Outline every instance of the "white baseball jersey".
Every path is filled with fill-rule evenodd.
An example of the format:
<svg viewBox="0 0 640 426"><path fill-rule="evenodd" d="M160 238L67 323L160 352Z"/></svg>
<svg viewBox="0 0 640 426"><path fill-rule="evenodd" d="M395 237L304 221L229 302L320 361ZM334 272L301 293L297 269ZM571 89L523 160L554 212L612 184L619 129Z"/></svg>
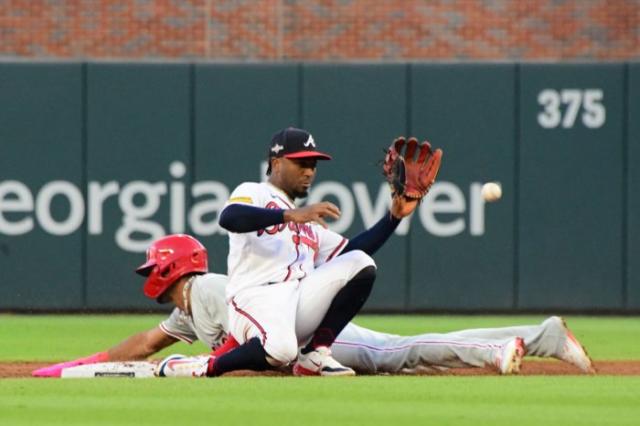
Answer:
<svg viewBox="0 0 640 426"><path fill-rule="evenodd" d="M265 229L244 233L229 233L228 271L230 282L227 288L227 299L230 300L239 290L262 285L303 279L318 266L337 256L349 241L343 237L315 223L299 224L290 222L271 226ZM267 182L259 183L246 182L240 185L233 191L225 207L231 204L243 204L256 207L272 209L292 209L296 208L292 200L281 190Z"/></svg>
<svg viewBox="0 0 640 426"><path fill-rule="evenodd" d="M566 339L566 333L561 323L553 317L538 325L491 329L466 330L443 334L425 334L413 336L401 336L374 331L349 323L337 338L332 347L334 358L342 364L363 372L397 372L404 368L414 368L418 366L458 367L465 366L485 366L493 363L497 352L508 339L519 336L524 338L529 356L558 357ZM213 350L222 344L227 335L228 323L224 292L228 279L225 275L209 273L195 278L191 288L190 304L193 315L188 316L177 308L160 325L161 330L171 336L188 343L199 339Z"/></svg>

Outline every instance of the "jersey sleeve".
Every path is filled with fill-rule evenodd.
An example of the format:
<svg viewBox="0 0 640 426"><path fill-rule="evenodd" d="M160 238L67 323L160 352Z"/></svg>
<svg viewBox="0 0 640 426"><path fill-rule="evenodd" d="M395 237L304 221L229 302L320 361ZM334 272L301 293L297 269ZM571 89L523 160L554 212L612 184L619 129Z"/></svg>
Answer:
<svg viewBox="0 0 640 426"><path fill-rule="evenodd" d="M236 187L225 204L225 207L232 204L242 204L257 207L264 207L264 194L259 184L252 182L245 182Z"/></svg>
<svg viewBox="0 0 640 426"><path fill-rule="evenodd" d="M347 244L349 240L337 233L318 225L317 230L319 241L319 250L314 262L314 266L317 267L329 261L341 253Z"/></svg>
<svg viewBox="0 0 640 426"><path fill-rule="evenodd" d="M175 307L170 316L162 322L160 323L159 328L166 334L180 340L191 345L197 338L195 332L191 329L190 325L183 320L179 309Z"/></svg>

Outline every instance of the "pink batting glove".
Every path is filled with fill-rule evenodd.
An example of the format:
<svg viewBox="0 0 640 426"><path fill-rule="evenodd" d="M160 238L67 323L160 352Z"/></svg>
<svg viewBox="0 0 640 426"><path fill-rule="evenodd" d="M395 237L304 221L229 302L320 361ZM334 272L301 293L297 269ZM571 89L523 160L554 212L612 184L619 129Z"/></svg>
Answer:
<svg viewBox="0 0 640 426"><path fill-rule="evenodd" d="M91 364L108 361L109 357L108 352L100 352L86 357L77 359L72 361L64 362L45 367L32 371L32 377L60 377L63 369L80 365Z"/></svg>

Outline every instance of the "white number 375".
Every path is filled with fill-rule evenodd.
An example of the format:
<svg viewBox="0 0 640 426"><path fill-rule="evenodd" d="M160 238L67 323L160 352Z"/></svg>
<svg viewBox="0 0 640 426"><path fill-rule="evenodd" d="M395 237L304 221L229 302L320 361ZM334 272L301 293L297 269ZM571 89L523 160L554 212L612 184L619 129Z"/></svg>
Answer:
<svg viewBox="0 0 640 426"><path fill-rule="evenodd" d="M603 98L603 93L602 89L563 89L559 91L552 89L545 89L540 92L537 99L539 104L545 109L537 115L539 125L545 128L555 128L560 125L564 128L572 128L575 124L581 110L582 110L581 119L582 123L587 127L592 129L602 127L606 119L606 109L602 102ZM560 107L565 104L565 108Z"/></svg>

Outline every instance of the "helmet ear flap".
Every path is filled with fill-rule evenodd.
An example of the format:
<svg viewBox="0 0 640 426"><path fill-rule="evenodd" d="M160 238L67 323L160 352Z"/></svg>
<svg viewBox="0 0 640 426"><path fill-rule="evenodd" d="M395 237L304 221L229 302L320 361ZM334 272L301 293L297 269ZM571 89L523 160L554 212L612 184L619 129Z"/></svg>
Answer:
<svg viewBox="0 0 640 426"><path fill-rule="evenodd" d="M159 275L163 278L167 278L172 272L175 268L176 266L175 262L171 262L171 263L161 270Z"/></svg>

